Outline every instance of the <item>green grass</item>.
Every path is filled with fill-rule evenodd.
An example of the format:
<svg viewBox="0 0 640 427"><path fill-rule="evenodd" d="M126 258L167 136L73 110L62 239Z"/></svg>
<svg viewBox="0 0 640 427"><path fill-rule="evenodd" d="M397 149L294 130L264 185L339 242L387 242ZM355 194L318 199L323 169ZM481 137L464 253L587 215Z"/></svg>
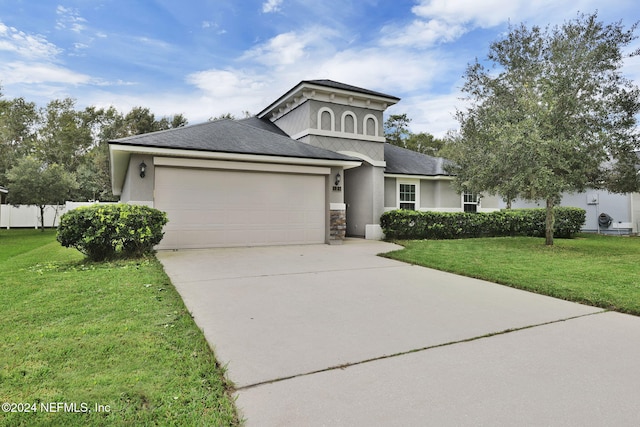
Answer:
<svg viewBox="0 0 640 427"><path fill-rule="evenodd" d="M184 426L223 426L239 424L234 402L223 376L223 371L156 257L107 263L89 263L75 250L62 248L55 240L55 230L0 230L0 403L7 402L36 404L37 413L0 413L0 425L19 426L141 425ZM41 405L53 402L75 404L78 411L89 408L93 412L42 412ZM96 403L109 411L94 412Z"/></svg>
<svg viewBox="0 0 640 427"><path fill-rule="evenodd" d="M640 315L640 238L604 236L583 234L574 239L555 239L555 246L549 247L544 246L544 239L520 237L512 238L483 238L479 239L399 241L406 249L389 253L384 256L410 263L486 280L545 295L636 315Z"/></svg>

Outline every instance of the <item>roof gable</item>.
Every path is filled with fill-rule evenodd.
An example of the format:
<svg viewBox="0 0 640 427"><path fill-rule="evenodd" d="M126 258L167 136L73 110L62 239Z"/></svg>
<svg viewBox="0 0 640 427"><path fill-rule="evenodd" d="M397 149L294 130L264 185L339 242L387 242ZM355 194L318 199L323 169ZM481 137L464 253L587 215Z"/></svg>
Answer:
<svg viewBox="0 0 640 427"><path fill-rule="evenodd" d="M400 98L382 93L330 80L306 80L299 83L256 115L260 118L266 118L274 120L292 110L296 108L310 99L314 99L332 103L336 103L346 105L352 105L380 111L384 111L390 106L400 101Z"/></svg>

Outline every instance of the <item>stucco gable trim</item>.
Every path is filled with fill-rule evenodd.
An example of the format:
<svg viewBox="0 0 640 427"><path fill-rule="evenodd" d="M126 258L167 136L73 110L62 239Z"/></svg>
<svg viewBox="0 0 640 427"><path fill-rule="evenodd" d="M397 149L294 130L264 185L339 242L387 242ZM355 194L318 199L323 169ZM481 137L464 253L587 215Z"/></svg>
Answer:
<svg viewBox="0 0 640 427"><path fill-rule="evenodd" d="M373 166L378 167L383 167L387 166L385 161L375 160L361 153L352 151L339 151L338 153L361 159L365 161Z"/></svg>
<svg viewBox="0 0 640 427"><path fill-rule="evenodd" d="M291 139L298 140L307 136L311 135L333 137L346 139L350 139L374 142L384 143L386 140L384 136L365 135L361 134L349 133L336 131L332 131L320 129L309 128L294 135L291 135Z"/></svg>

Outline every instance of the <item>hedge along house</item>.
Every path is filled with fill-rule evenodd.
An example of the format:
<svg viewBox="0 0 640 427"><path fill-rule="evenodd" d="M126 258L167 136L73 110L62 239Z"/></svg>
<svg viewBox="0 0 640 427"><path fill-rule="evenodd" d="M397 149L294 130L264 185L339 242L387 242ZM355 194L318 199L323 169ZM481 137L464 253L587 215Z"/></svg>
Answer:
<svg viewBox="0 0 640 427"><path fill-rule="evenodd" d="M342 242L345 235L375 239L383 237L378 219L385 210L401 208L424 210L457 211L497 208L497 200L480 200L474 195L458 195L451 185L452 178L443 170L444 160L389 145L384 141L383 112L400 98L328 80L312 80L301 82L252 118L237 121L223 120L109 141L113 192L124 202L145 204L168 212L169 220L160 248L189 248Z"/></svg>

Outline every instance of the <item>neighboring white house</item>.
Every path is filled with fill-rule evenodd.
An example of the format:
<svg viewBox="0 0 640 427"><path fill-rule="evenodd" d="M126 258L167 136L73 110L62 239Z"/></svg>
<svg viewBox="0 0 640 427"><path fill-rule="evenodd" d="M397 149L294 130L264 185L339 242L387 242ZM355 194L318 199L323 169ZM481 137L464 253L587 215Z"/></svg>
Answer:
<svg viewBox="0 0 640 427"><path fill-rule="evenodd" d="M590 232L597 232L605 234L628 234L637 233L640 228L640 193L615 194L604 190L589 190L585 192L563 195L560 205L582 208L586 210L586 219L581 231ZM513 208L542 207L546 204L542 201L538 202L527 202L520 199L512 203ZM505 207L504 202L500 206Z"/></svg>
<svg viewBox="0 0 640 427"><path fill-rule="evenodd" d="M2 219L2 209L1 205L6 203L6 199L8 194L8 190L4 187L0 186L0 223Z"/></svg>
<svg viewBox="0 0 640 427"><path fill-rule="evenodd" d="M397 97L329 80L311 80L301 82L252 118L237 121L222 120L110 141L111 174L113 191L123 202L147 204L167 212L169 219L160 248L188 248L341 242L345 235L372 238L382 237L379 219L383 211L402 207L420 210L458 211L495 210L500 206L497 198L478 199L474 194L457 194L451 184L452 178L443 169L444 160L389 145L385 141L383 126L383 111L399 101Z"/></svg>

